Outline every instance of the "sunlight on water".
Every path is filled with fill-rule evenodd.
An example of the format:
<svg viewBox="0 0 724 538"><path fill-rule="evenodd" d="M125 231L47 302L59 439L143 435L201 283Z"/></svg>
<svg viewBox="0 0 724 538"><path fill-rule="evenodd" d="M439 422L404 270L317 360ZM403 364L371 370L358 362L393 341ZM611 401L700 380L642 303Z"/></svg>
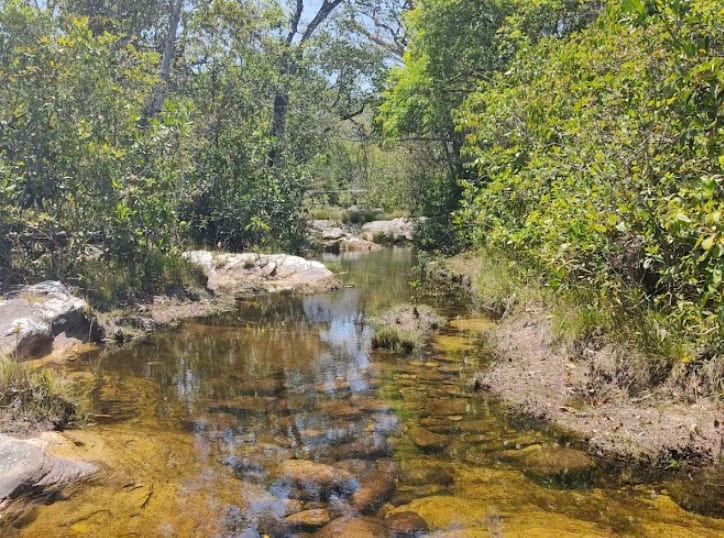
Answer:
<svg viewBox="0 0 724 538"><path fill-rule="evenodd" d="M300 298L281 296L240 303L237 311L209 319L190 321L134 347L89 358L74 374L92 390L99 424L86 430L66 432L70 442L55 451L101 462L105 470L90 482L39 504L16 503L13 525L3 529L3 536L306 536L315 532L322 536L383 536L395 529L399 536L620 536L683 537L722 536L723 521L686 512L671 500L663 486L620 474L611 476L577 444L559 436L508 422L499 403L474 395L466 380L487 360L483 343L490 320L458 318L438 337L426 354L406 357L371 353L369 315L414 298L408 282L413 253L399 248L352 259L335 259L351 286L330 294Z"/></svg>

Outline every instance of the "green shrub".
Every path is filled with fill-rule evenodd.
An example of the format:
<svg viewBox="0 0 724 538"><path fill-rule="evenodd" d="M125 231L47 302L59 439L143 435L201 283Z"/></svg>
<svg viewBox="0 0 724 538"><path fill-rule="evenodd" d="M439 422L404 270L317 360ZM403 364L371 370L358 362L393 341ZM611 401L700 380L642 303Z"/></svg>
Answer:
<svg viewBox="0 0 724 538"><path fill-rule="evenodd" d="M86 260L79 265L79 274L69 281L77 285L93 306L101 310L107 310L130 304L137 300L147 299L155 295L166 295L184 298L195 298L199 289L205 288L206 278L201 268L178 255L156 253L147 257L142 264L123 259L94 259Z"/></svg>
<svg viewBox="0 0 724 538"><path fill-rule="evenodd" d="M550 38L523 49L510 67L468 98L460 113L460 126L466 133L466 150L476 174L466 185L464 208L459 214L461 229L470 233L477 245L502 252L523 266L534 268L553 292L564 295L586 289L590 299L580 310L584 326L599 325L602 331L625 329L639 340L677 349L653 334L666 332L678 334L692 342L693 354L724 353L724 118L721 114L724 97L720 89L724 84L724 36L719 25L724 12L720 2L708 0L694 3L648 2L658 8L638 13L639 2L624 3L630 10L623 13L617 3L610 3L606 12L589 28L564 39ZM642 328L625 320L647 320Z"/></svg>

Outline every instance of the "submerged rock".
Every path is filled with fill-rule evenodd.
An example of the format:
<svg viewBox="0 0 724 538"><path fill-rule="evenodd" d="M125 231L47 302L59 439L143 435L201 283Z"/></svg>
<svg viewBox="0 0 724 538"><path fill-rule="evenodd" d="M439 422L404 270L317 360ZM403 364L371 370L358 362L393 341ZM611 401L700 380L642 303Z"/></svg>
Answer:
<svg viewBox="0 0 724 538"><path fill-rule="evenodd" d="M92 314L86 301L70 294L62 283L55 281L46 281L11 292L0 300L0 354L13 355L22 358L44 355L75 342L101 341L104 332Z"/></svg>
<svg viewBox="0 0 724 538"><path fill-rule="evenodd" d="M524 466L525 474L544 480L551 480L557 482L575 482L589 477L594 471L594 462L591 457L581 450L549 444L534 444L518 450L506 450L499 453L498 457L502 460L516 462Z"/></svg>
<svg viewBox="0 0 724 538"><path fill-rule="evenodd" d="M452 474L445 469L435 465L428 461L423 459L423 460L406 461L401 464L400 475L400 482L412 486L421 486L427 484L435 484L445 486L451 486L454 482L454 478Z"/></svg>
<svg viewBox="0 0 724 538"><path fill-rule="evenodd" d="M338 459L342 460L355 458L372 459L388 456L392 451L392 447L387 439L383 436L374 434L370 436L359 439L350 443L340 445L336 452Z"/></svg>
<svg viewBox="0 0 724 538"><path fill-rule="evenodd" d="M393 534L397 538L418 537L429 531L429 527L426 521L416 513L411 511L404 511L393 514L385 519L384 524Z"/></svg>
<svg viewBox="0 0 724 538"><path fill-rule="evenodd" d="M426 451L439 451L445 448L449 442L449 437L445 435L435 433L420 427L416 427L411 431L410 435L415 445L419 448Z"/></svg>
<svg viewBox="0 0 724 538"><path fill-rule="evenodd" d="M321 529L316 535L319 538L385 538L391 535L388 530L379 519L368 517L344 517L336 519Z"/></svg>
<svg viewBox="0 0 724 538"><path fill-rule="evenodd" d="M374 513L382 507L387 500L391 498L395 491L396 485L396 475L394 462L386 461L377 465L375 472L362 478L360 486L352 495L350 499L352 507L360 513L365 514L370 514Z"/></svg>
<svg viewBox="0 0 724 538"><path fill-rule="evenodd" d="M61 458L50 454L48 450L50 444L56 434L45 433L39 437L23 440L0 434L0 505L6 500L31 493L38 494L50 489L71 485L98 471L98 467L92 463Z"/></svg>
<svg viewBox="0 0 724 538"><path fill-rule="evenodd" d="M427 415L434 417L445 417L453 415L458 415L465 414L468 409L468 404L467 400L460 398L455 399L441 399L430 403L427 407Z"/></svg>
<svg viewBox="0 0 724 538"><path fill-rule="evenodd" d="M285 522L288 527L295 530L309 530L322 527L331 521L331 516L329 510L325 508L316 508L314 509L304 510L291 515L285 518Z"/></svg>
<svg viewBox="0 0 724 538"><path fill-rule="evenodd" d="M286 390L284 379L280 377L269 377L265 378L240 380L237 386L235 387L240 395L267 396L275 396Z"/></svg>
<svg viewBox="0 0 724 538"><path fill-rule="evenodd" d="M279 478L273 488L281 490L289 488L289 496L297 495L304 500L316 500L328 498L331 493L336 492L352 493L358 486L358 482L354 475L334 466L318 463L307 460L287 460L279 466Z"/></svg>

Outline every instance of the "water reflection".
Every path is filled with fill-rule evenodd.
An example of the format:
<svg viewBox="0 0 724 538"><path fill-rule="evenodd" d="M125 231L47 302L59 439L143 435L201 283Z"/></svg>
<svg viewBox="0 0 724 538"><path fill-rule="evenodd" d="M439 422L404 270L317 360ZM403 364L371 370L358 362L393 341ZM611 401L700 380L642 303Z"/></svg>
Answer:
<svg viewBox="0 0 724 538"><path fill-rule="evenodd" d="M371 354L369 316L377 311L411 299L409 276L412 252L404 249L392 249L355 259L333 258L354 287L306 298L279 296L240 303L238 309L222 316L189 322L133 348L99 358L79 370L95 372L96 411L106 418L99 428L69 434L94 457L106 460L115 472L61 503L46 505L21 526L26 536L124 536L290 536L313 532L332 521L334 536L352 532L343 527L350 515L373 536L384 536L383 517L413 511L433 530L454 531L473 536L592 536L629 535L714 536L724 529L718 521L685 513L663 495L651 498L650 484L641 489L606 484L589 456L542 432L511 426L497 402L472 398L465 379L486 359L479 345L484 322L468 323L465 330L450 327L427 354L411 357ZM388 520L388 525L407 523L410 535L424 533L422 523L409 516ZM153 493L139 505L138 492Z"/></svg>

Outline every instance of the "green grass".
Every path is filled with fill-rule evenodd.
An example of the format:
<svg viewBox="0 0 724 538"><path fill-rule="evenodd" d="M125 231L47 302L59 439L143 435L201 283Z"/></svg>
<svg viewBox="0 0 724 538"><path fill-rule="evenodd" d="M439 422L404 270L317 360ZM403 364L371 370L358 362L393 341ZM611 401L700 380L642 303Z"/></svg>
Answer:
<svg viewBox="0 0 724 538"><path fill-rule="evenodd" d="M307 216L308 219L313 220L331 220L339 222L343 222L344 210L339 207L333 207L325 206L323 207L314 207L309 209Z"/></svg>
<svg viewBox="0 0 724 538"><path fill-rule="evenodd" d="M87 260L78 267L79 274L73 282L82 292L91 304L100 311L107 311L158 295L164 295L193 298L197 290L204 288L206 279L202 269L180 256L157 253L148 257L144 263L133 263L126 260Z"/></svg>
<svg viewBox="0 0 724 538"><path fill-rule="evenodd" d="M390 351L394 353L407 354L411 353L422 345L422 340L421 335L409 331L399 330L389 327L380 327L373 335L371 344L373 349L382 349Z"/></svg>
<svg viewBox="0 0 724 538"><path fill-rule="evenodd" d="M0 429L5 428L13 422L22 422L31 424L50 425L56 429L62 429L69 423L83 419L88 405L88 397L60 374L46 367L33 367L8 356L0 356Z"/></svg>

